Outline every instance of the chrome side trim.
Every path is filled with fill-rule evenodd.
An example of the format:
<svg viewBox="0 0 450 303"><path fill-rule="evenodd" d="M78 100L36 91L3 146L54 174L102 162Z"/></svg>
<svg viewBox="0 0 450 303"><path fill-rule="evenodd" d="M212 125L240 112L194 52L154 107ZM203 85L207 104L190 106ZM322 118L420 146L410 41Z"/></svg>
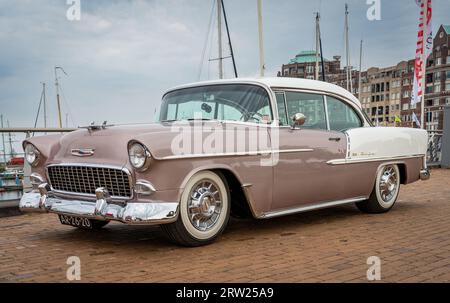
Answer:
<svg viewBox="0 0 450 303"><path fill-rule="evenodd" d="M292 153L311 152L315 149L289 149L287 150L270 150L258 151L244 152L222 153L215 153L195 154L177 155L161 157L154 159L161 160L166 160L187 159L203 158L222 157L237 157L260 156L264 156L272 154L283 153Z"/></svg>
<svg viewBox="0 0 450 303"><path fill-rule="evenodd" d="M266 213L259 217L261 219L267 219L277 217L294 214L304 212L332 207L340 205L348 204L363 201L368 199L368 197L358 197L354 198L348 199L343 200L328 202L311 205L304 206L290 209L283 210L270 212Z"/></svg>
<svg viewBox="0 0 450 303"><path fill-rule="evenodd" d="M425 156L423 155L410 155L408 156L387 157L368 158L350 159L337 159L328 161L327 164L332 165L337 165L352 164L359 163L374 162L390 160L396 161L395 160L411 159L414 158L420 158Z"/></svg>

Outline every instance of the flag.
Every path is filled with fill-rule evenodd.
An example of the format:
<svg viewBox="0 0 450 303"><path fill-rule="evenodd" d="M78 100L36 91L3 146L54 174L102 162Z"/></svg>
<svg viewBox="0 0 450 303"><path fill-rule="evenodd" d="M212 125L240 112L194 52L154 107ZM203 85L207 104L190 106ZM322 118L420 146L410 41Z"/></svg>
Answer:
<svg viewBox="0 0 450 303"><path fill-rule="evenodd" d="M412 119L415 124L416 122L416 124L420 129L421 125L421 124L418 118L415 113L414 111L412 114Z"/></svg>
<svg viewBox="0 0 450 303"><path fill-rule="evenodd" d="M411 105L414 106L420 101L424 93L425 87L422 87L422 81L424 77L426 77L425 73L426 65L426 59L423 63L423 53L427 59L432 50L433 43L432 30L432 6L431 4L432 0L416 0L416 4L420 6L421 10L420 14L419 25L416 48L414 75L413 87L411 97ZM427 4L427 12L425 16L424 12L424 5ZM426 35L426 45L423 45L423 36Z"/></svg>

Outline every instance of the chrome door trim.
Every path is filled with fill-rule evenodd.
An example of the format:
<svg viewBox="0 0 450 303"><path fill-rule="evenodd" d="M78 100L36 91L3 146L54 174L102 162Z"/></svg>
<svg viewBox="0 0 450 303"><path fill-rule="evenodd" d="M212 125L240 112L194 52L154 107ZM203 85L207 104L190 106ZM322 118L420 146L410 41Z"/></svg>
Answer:
<svg viewBox="0 0 450 303"><path fill-rule="evenodd" d="M409 155L407 156L402 156L392 157L388 156L384 157L369 158L349 159L336 159L328 161L327 164L332 165L342 165L349 164L364 163L371 162L386 161L393 160L391 161L407 159L420 158L426 156L424 155Z"/></svg>
<svg viewBox="0 0 450 303"><path fill-rule="evenodd" d="M310 205L304 206L288 209L270 212L265 213L258 219L266 219L283 216L315 210L333 207L335 206L353 203L363 201L368 199L368 197L359 197L341 200Z"/></svg>
<svg viewBox="0 0 450 303"><path fill-rule="evenodd" d="M315 149L288 149L284 150L267 150L257 151L243 152L221 153L198 154L176 155L161 157L155 157L156 160L167 160L188 159L202 158L227 157L239 157L260 156L264 156L272 154L283 153L292 153L311 152Z"/></svg>

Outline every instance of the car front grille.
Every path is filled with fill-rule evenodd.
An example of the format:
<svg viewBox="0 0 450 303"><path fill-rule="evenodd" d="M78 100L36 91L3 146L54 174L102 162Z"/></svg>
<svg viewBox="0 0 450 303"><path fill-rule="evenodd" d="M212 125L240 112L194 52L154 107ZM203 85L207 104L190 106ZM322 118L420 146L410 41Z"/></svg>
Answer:
<svg viewBox="0 0 450 303"><path fill-rule="evenodd" d="M130 175L125 171L121 169L102 167L89 166L71 165L52 165L47 167L49 180L52 188L52 190L79 194L90 194L95 195L95 190L100 187L106 188L108 191L110 196L115 197L131 198L132 194L130 183Z"/></svg>

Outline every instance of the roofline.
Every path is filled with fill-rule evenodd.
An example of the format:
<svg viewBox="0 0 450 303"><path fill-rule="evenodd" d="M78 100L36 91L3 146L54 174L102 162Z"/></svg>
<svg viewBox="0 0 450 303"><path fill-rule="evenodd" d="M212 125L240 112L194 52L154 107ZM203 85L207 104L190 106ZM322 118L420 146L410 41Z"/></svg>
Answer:
<svg viewBox="0 0 450 303"><path fill-rule="evenodd" d="M243 78L225 79L211 80L184 84L169 89L164 92L163 97L169 93L177 90L195 87L225 84L248 84L257 85L269 90L273 88L296 89L301 89L315 91L319 91L331 93L341 97L357 105L358 107L362 108L362 104L352 93L337 85L330 83L321 81L298 78L272 77L265 78ZM314 89L307 86L294 85L287 83L290 81L297 81L307 83L307 82L311 83L316 82L321 86L327 86L331 89L326 89L322 88L318 89ZM270 84L270 82L283 81L287 82L284 84L276 83Z"/></svg>

